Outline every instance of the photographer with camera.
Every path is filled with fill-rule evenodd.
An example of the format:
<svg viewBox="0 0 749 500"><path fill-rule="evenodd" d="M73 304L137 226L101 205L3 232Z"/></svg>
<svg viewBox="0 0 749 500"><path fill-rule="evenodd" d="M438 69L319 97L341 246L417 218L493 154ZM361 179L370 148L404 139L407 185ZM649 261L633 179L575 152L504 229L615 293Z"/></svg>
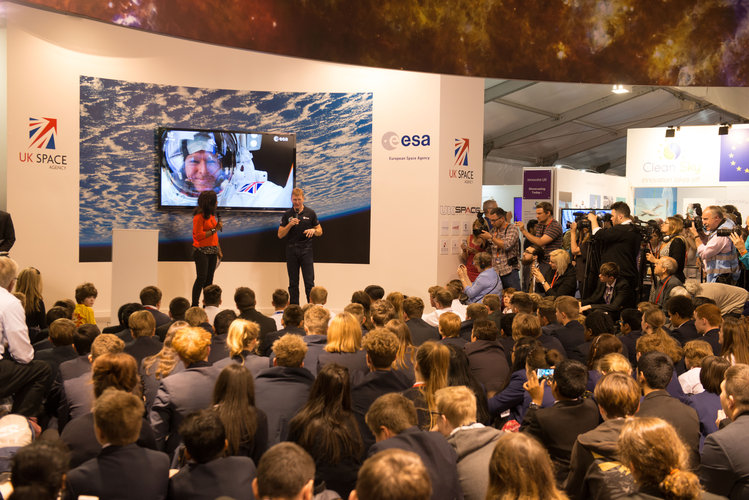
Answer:
<svg viewBox="0 0 749 500"><path fill-rule="evenodd" d="M683 234L684 226L683 220L678 217L671 216L666 218L660 225L660 231L662 235L661 242L657 250L649 252L646 257L651 264L655 264L659 258L666 257L671 257L677 262L677 270L673 275L683 283L685 279L684 269L686 260L687 250L687 242Z"/></svg>
<svg viewBox="0 0 749 500"><path fill-rule="evenodd" d="M735 226L732 221L725 218L721 206L710 206L702 211L702 229L698 228L696 223L690 227L690 233L697 246L697 254L702 262L707 282L717 282L732 285L736 283L740 276L740 270L738 258L734 245L729 237Z"/></svg>
<svg viewBox="0 0 749 500"><path fill-rule="evenodd" d="M599 263L615 263L619 269L619 278L627 282L631 291L636 292L639 284L639 274L637 266L637 258L641 245L642 238L640 233L632 223L630 207L624 202L615 202L611 207L611 228L601 228L596 213L588 213L588 219L591 224L591 231L593 235L593 241L599 245L600 255ZM637 294L633 293L629 296L627 301L621 307L634 307Z"/></svg>
<svg viewBox="0 0 749 500"><path fill-rule="evenodd" d="M516 222L517 227L519 228L525 238L533 244L542 247L545 253L543 262L548 264L550 253L554 250L562 248L563 238L563 229L560 223L554 219L552 214L553 208L550 202L541 202L536 205L536 218L538 222L534 235L529 232L520 221Z"/></svg>
<svg viewBox="0 0 749 500"><path fill-rule="evenodd" d="M480 236L491 244L492 248L493 266L502 281L503 288L513 288L520 291L521 287L519 274L520 260L520 242L518 230L506 220L506 212L501 208L489 208L486 218L491 223L491 232L483 231Z"/></svg>

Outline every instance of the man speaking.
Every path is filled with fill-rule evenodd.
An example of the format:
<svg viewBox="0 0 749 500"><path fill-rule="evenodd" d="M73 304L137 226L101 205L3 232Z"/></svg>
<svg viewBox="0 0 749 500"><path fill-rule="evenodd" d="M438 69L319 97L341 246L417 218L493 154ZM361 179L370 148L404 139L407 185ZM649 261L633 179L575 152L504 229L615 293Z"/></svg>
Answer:
<svg viewBox="0 0 749 500"><path fill-rule="evenodd" d="M301 188L293 188L291 199L293 207L283 214L278 232L278 239L287 238L286 256L289 285L290 304L299 304L299 271L301 267L307 300L309 303L309 294L314 285L314 266L313 262L312 237L322 236L322 228L318 221L316 214L312 209L304 206L304 194Z"/></svg>

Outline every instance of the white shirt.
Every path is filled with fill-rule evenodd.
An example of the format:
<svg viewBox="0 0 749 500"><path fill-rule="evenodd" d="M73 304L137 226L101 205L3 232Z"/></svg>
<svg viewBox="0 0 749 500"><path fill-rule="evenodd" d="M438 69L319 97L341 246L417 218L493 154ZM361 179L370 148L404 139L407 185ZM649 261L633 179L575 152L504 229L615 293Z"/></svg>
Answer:
<svg viewBox="0 0 749 500"><path fill-rule="evenodd" d="M696 367L689 370L678 377L679 382L685 394L689 395L692 394L698 394L705 391L700 381L700 367Z"/></svg>
<svg viewBox="0 0 749 500"><path fill-rule="evenodd" d="M281 310L278 310L280 311L275 311L271 316L271 318L275 321L277 329L278 330L279 330L283 329L282 320L283 312L285 311Z"/></svg>
<svg viewBox="0 0 749 500"><path fill-rule="evenodd" d="M33 360L34 355L34 351L29 339L24 310L19 300L4 288L0 288L0 354L4 353L8 350L13 359L19 363L26 364Z"/></svg>
<svg viewBox="0 0 749 500"><path fill-rule="evenodd" d="M208 318L208 324L213 325L215 317L220 311L220 308L217 306L204 306L204 310Z"/></svg>
<svg viewBox="0 0 749 500"><path fill-rule="evenodd" d="M424 321L432 326L439 327L439 318L443 313L448 312L456 312L451 308L449 307L444 309L437 309L431 313L425 314L421 317Z"/></svg>
<svg viewBox="0 0 749 500"><path fill-rule="evenodd" d="M452 311L456 313L460 317L461 321L465 321L467 312L467 306L461 303L458 299L454 299L451 305Z"/></svg>

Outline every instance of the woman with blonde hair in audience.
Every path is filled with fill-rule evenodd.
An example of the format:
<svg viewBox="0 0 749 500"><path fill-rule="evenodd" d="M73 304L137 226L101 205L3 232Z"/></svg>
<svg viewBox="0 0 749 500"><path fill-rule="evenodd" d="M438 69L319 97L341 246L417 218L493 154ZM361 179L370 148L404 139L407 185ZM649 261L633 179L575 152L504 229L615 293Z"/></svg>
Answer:
<svg viewBox="0 0 749 500"><path fill-rule="evenodd" d="M42 282L40 273L36 268L28 267L19 272L14 290L24 294L25 298L24 307L27 327L37 331L47 328L46 319L45 317L46 313L42 295ZM35 336L30 333L31 337Z"/></svg>
<svg viewBox="0 0 749 500"><path fill-rule="evenodd" d="M227 454L231 456L246 456L252 458L256 464L267 448L268 434L268 424L266 414L255 406L254 380L251 372L243 365L231 363L223 369L216 380L212 400L215 408L225 428L227 444Z"/></svg>
<svg viewBox="0 0 749 500"><path fill-rule="evenodd" d="M269 358L257 354L258 339L260 328L258 324L252 321L239 318L232 321L228 330L226 344L229 350L230 358L234 361L248 368L255 377L261 370L269 367Z"/></svg>
<svg viewBox="0 0 749 500"><path fill-rule="evenodd" d="M621 463L630 469L639 491L626 497L636 499L660 499L689 500L703 498L723 498L702 492L698 477L689 471L688 452L676 431L670 424L659 418L642 417L629 419L625 424L619 437L617 446Z"/></svg>
<svg viewBox="0 0 749 500"><path fill-rule="evenodd" d="M730 317L724 318L720 328L720 341L722 345L722 350L721 355L730 361L731 365L738 363L749 364L749 330L746 323L741 319Z"/></svg>
<svg viewBox="0 0 749 500"><path fill-rule="evenodd" d="M366 353L362 348L362 332L360 323L355 316L347 312L342 312L334 317L330 322L327 331L327 343L317 362L317 372L328 363L335 363L347 367L351 376L356 372L367 373L369 370L366 363Z"/></svg>
<svg viewBox="0 0 749 500"><path fill-rule="evenodd" d="M385 327L392 332L395 333L399 340L399 348L396 354L396 358L392 365L392 369L401 372L406 375L412 384L415 382L414 365L414 360L416 349L412 343L410 330L403 320L393 319L386 323Z"/></svg>
<svg viewBox="0 0 749 500"><path fill-rule="evenodd" d="M450 350L445 344L434 341L427 341L418 348L414 367L416 381L413 387L403 392L404 396L414 402L417 412L418 426L424 430L430 430L435 426L438 419L436 412L436 402L435 395L436 391L448 386L448 376L450 364Z"/></svg>
<svg viewBox="0 0 749 500"><path fill-rule="evenodd" d="M627 357L622 354L616 352L612 352L600 358L596 369L604 376L609 373L624 373L628 375L632 375L632 366Z"/></svg>
<svg viewBox="0 0 749 500"><path fill-rule="evenodd" d="M577 289L577 279L574 266L570 265L570 255L566 250L560 249L552 251L549 255L549 260L550 266L554 273L550 281L546 281L543 275L538 268L533 268L533 273L536 278L537 282L541 284L547 297L568 296L574 296Z"/></svg>
<svg viewBox="0 0 749 500"><path fill-rule="evenodd" d="M493 452L489 465L489 483L486 500L563 500L569 498L556 487L551 459L547 451L537 440L525 433L516 433L506 432L499 438Z"/></svg>
<svg viewBox="0 0 749 500"><path fill-rule="evenodd" d="M140 367L140 374L143 380L145 404L148 412L152 406L158 390L160 380L173 373L177 373L183 371L185 367L176 352L172 347L172 341L177 330L190 326L186 321L176 321L170 326L164 339L163 347L157 354L144 358Z"/></svg>

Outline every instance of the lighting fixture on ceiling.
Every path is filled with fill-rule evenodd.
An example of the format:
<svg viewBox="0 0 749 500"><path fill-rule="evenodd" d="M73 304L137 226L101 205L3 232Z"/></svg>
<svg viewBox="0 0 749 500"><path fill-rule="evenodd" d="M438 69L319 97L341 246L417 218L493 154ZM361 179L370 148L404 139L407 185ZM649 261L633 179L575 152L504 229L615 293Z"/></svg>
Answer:
<svg viewBox="0 0 749 500"><path fill-rule="evenodd" d="M718 131L718 135L728 135L731 125L729 124L724 123L719 126Z"/></svg>
<svg viewBox="0 0 749 500"><path fill-rule="evenodd" d="M621 84L614 84L612 89L611 92L617 94L623 94L628 93L632 90L629 87Z"/></svg>
<svg viewBox="0 0 749 500"><path fill-rule="evenodd" d="M673 127L675 126L668 126L668 127L665 132L665 137L667 138L671 138L675 137L676 128Z"/></svg>

